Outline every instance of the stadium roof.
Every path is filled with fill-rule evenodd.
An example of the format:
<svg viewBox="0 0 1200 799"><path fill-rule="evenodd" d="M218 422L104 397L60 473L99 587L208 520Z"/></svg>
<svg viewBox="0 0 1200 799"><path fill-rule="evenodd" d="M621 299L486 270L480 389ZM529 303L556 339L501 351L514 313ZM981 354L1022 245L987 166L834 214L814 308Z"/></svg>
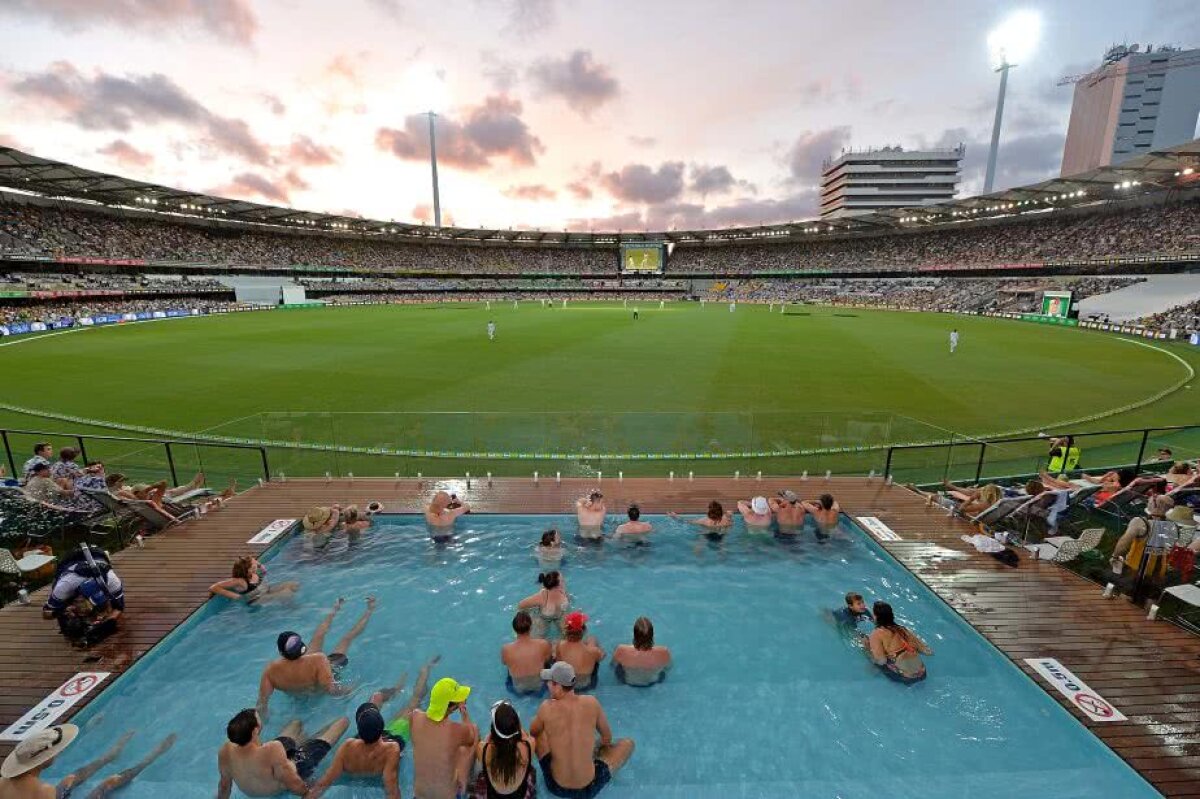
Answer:
<svg viewBox="0 0 1200 799"><path fill-rule="evenodd" d="M929 206L885 210L860 216L711 230L582 232L425 226L307 211L191 192L103 173L44 158L7 147L0 147L0 188L54 199L75 201L196 219L289 227L304 230L355 233L451 243L486 243L540 246L613 246L619 242L663 241L681 244L732 243L766 239L789 240L810 235L873 232L983 220L1066 207L1085 206L1173 189L1200 187L1200 139L1073 176Z"/></svg>

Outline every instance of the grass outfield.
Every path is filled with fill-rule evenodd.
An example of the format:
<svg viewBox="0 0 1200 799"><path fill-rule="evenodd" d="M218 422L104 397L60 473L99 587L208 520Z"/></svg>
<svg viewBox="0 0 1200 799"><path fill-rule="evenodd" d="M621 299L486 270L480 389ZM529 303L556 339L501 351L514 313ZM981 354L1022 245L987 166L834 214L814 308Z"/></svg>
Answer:
<svg viewBox="0 0 1200 799"><path fill-rule="evenodd" d="M605 464L605 454L720 455L738 457L695 470L846 471L849 461L826 454L759 461L741 453L782 452L984 435L1055 426L1140 402L1184 380L1192 353L1187 347L1151 348L1103 334L974 317L820 308L794 309L787 316L744 304L731 314L725 306L647 302L638 321L619 305L594 303L544 309L537 304L495 305L374 306L241 314L97 329L27 340L0 348L0 379L8 405L127 425L252 439L407 450L571 455L556 466L566 473L594 470L665 473L666 465ZM365 458L343 453L273 453L276 469L288 462L291 474L354 471L359 474L483 472L528 473L536 466L480 456L459 462L422 458ZM1144 408L1090 423L1093 429L1197 422L1185 389ZM7 425L73 431L81 425L8 413ZM958 353L948 354L948 332L956 325L962 337ZM498 325L498 340L489 343L484 328L490 317ZM1126 447L1125 439L1095 445Z"/></svg>

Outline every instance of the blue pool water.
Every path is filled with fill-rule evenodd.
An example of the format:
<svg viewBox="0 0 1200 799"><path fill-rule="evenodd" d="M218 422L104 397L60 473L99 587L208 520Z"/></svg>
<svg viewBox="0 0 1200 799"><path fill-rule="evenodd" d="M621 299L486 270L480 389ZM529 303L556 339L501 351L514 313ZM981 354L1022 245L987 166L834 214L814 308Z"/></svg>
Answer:
<svg viewBox="0 0 1200 799"><path fill-rule="evenodd" d="M617 735L634 737L638 751L603 795L612 799L857 798L1150 797L1158 794L849 521L824 543L808 530L793 543L736 528L725 543L705 542L681 523L658 516L652 544L640 547L608 541L598 548L571 548L563 568L575 606L591 616L589 626L607 650L630 639L631 623L643 613L654 620L658 642L672 648L677 665L665 682L646 690L617 685L606 662L596 692ZM448 675L474 687L469 709L485 724L490 703L507 695L497 649L510 638L513 606L537 588L533 545L546 527L574 531L573 517L480 515L462 518L455 544L433 545L420 517L386 516L355 549L336 543L319 559L289 540L269 562L271 580L299 579L304 585L295 603L251 608L216 600L79 716L85 732L53 769L55 778L99 754L124 730L140 731L114 769L133 763L166 732L178 732L179 744L122 795L124 799L212 797L217 783L215 757L229 717L254 703L261 669L274 656L276 633L293 628L308 637L336 596L349 599L329 636L329 648L354 621L368 592L379 597L379 610L351 651L347 677L361 682L353 697L297 700L275 695L266 732L274 735L291 716L300 715L311 729L349 712L375 688L408 671L410 680L433 652L443 656L434 678ZM825 617L848 589L893 603L900 621L916 630L934 649L928 681L909 688L887 681ZM329 792L336 799L383 796L379 787L352 782ZM515 704L527 726L539 700L519 699ZM400 782L411 797L411 766L406 756Z"/></svg>

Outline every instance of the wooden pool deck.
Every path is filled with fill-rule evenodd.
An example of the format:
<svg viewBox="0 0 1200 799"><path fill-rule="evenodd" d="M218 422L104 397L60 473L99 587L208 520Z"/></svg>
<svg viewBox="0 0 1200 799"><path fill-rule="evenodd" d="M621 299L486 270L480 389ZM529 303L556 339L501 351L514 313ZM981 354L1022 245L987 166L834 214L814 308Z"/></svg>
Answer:
<svg viewBox="0 0 1200 799"><path fill-rule="evenodd" d="M1018 569L1005 567L959 540L970 528L902 487L864 478L756 479L701 478L694 481L638 478L602 482L610 509L636 500L645 512L701 512L713 497L731 507L736 499L789 487L807 497L830 491L850 516L876 516L903 540L879 543L1167 797L1200 797L1200 639L1165 622L1147 622L1144 613L1124 600L1104 600L1097 586L1051 563L1023 559ZM228 575L233 559L254 549L245 542L275 518L300 518L316 504L383 502L389 512L416 512L434 488L449 487L481 512L562 513L595 481L510 479L473 482L469 489L463 480L366 479L294 480L252 488L232 500L225 509L147 540L144 549L132 548L114 555L114 566L125 582L128 608L120 632L89 652L72 648L39 613L46 590L33 594L31 606L10 605L0 610L0 729L9 725L80 670L121 673L205 603L209 584ZM1128 721L1093 723L1024 663L1026 657L1054 657L1128 717ZM1027 755L1051 758L1053 742L1029 740ZM0 743L0 758L12 745Z"/></svg>

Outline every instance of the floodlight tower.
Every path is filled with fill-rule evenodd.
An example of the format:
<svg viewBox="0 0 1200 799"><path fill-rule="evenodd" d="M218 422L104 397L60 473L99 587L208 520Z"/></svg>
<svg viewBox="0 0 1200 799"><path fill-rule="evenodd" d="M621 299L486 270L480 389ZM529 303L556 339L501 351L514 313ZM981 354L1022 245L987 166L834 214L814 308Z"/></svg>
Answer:
<svg viewBox="0 0 1200 799"><path fill-rule="evenodd" d="M435 124L436 113L432 110L428 112L431 165L434 223L436 228L441 228L440 198L437 163Z"/></svg>
<svg viewBox="0 0 1200 799"><path fill-rule="evenodd" d="M1009 70L1016 65L1009 63L1006 57L1002 55L1000 64L994 71L999 72L1001 77L988 158L983 189L983 194L990 194L993 188L999 143Z"/></svg>
<svg viewBox="0 0 1200 799"><path fill-rule="evenodd" d="M987 43L995 66L995 71L1000 73L1000 84L983 190L983 194L989 194L993 189L999 142L1009 70L1019 62L1030 55L1038 40L1041 28L1041 17L1036 11L1018 11L1010 16L988 35Z"/></svg>

